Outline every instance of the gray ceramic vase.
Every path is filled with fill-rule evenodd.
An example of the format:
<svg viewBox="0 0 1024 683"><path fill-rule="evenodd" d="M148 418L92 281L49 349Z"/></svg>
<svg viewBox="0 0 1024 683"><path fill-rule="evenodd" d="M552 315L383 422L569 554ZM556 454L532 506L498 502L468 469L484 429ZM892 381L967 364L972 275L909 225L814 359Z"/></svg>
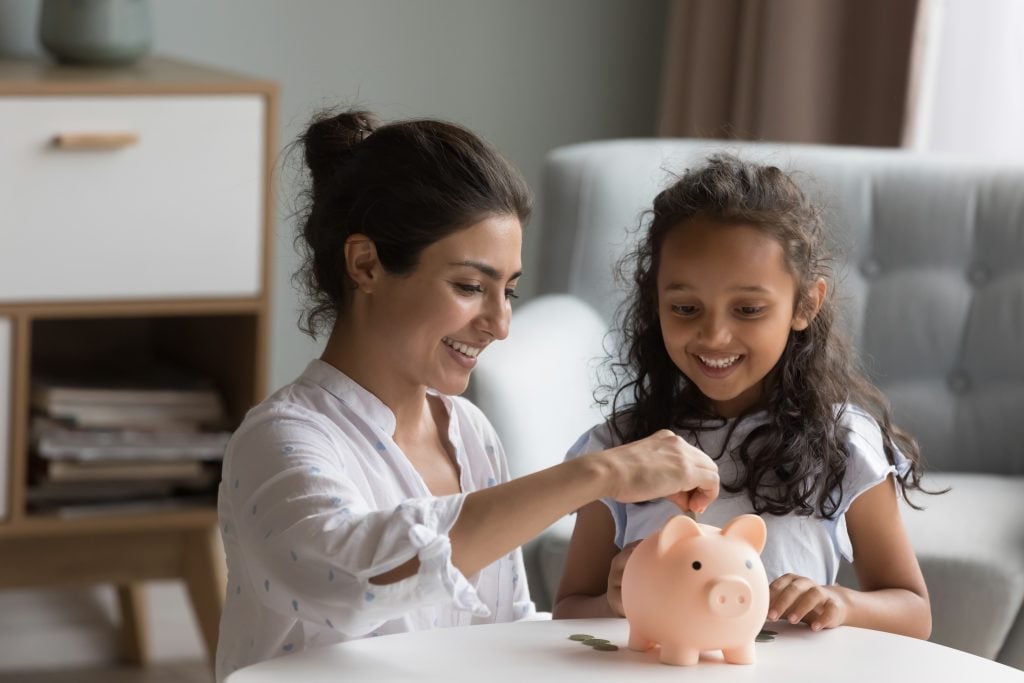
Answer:
<svg viewBox="0 0 1024 683"><path fill-rule="evenodd" d="M129 64L148 52L152 41L151 11L148 0L42 0L39 22L39 39L47 51L57 60L65 63L116 65Z"/></svg>

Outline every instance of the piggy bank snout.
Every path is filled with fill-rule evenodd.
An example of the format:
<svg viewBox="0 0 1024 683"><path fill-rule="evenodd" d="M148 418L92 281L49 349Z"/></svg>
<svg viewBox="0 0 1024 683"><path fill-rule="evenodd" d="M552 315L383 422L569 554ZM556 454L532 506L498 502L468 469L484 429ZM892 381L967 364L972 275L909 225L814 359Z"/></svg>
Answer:
<svg viewBox="0 0 1024 683"><path fill-rule="evenodd" d="M749 583L739 576L727 575L712 580L708 585L708 605L712 614L723 617L739 617L751 609L753 591Z"/></svg>

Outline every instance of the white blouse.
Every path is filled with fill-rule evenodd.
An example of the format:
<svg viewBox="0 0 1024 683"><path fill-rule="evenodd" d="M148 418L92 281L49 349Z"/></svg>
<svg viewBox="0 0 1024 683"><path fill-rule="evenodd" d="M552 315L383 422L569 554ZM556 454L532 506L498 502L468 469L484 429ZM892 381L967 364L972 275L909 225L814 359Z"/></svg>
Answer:
<svg viewBox="0 0 1024 683"><path fill-rule="evenodd" d="M528 591L521 551L516 549L468 579L452 563L448 536L467 494L510 479L500 440L481 411L464 398L439 395L449 414L448 438L454 449L462 493L435 498L392 438L396 425L393 413L375 396L329 364L314 359L300 377L251 410L228 444L217 506L228 566L228 583L216 661L217 681L242 666L303 649L364 637L440 627L511 621L532 617L536 612ZM369 580L414 558L420 558L418 574L389 585L372 585Z"/></svg>

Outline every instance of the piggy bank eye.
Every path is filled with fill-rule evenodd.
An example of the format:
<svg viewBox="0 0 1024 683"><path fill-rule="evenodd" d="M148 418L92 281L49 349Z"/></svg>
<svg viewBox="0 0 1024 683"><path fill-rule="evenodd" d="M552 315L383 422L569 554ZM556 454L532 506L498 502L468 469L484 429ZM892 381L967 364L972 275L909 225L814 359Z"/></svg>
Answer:
<svg viewBox="0 0 1024 683"><path fill-rule="evenodd" d="M751 569L753 565L751 559L750 561L749 559L745 561L745 566L749 569Z"/></svg>
<svg viewBox="0 0 1024 683"><path fill-rule="evenodd" d="M695 570L700 570L702 566L700 561L694 561L692 564L692 568Z"/></svg>

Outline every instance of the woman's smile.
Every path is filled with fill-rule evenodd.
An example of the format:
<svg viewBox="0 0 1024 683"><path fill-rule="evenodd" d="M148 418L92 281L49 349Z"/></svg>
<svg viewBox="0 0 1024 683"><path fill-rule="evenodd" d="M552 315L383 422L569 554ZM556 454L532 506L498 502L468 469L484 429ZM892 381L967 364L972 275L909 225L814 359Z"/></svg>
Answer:
<svg viewBox="0 0 1024 683"><path fill-rule="evenodd" d="M463 367L470 369L474 368L477 362L477 358L486 346L475 346L453 340L452 338L445 336L442 341L449 355L453 358Z"/></svg>

